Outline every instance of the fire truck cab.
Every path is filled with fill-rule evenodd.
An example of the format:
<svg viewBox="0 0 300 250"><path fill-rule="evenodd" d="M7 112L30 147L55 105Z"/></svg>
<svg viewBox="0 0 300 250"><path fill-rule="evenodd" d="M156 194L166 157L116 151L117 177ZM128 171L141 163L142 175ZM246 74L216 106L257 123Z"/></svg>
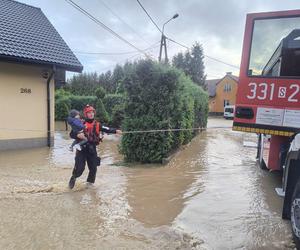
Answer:
<svg viewBox="0 0 300 250"><path fill-rule="evenodd" d="M300 250L300 10L247 14L240 71L234 119L233 130L239 131L250 132L258 134L258 144L257 157L260 167L272 171L283 171L282 186L276 190L279 195L284 197L282 215L283 219L291 219L292 230L296 245Z"/></svg>

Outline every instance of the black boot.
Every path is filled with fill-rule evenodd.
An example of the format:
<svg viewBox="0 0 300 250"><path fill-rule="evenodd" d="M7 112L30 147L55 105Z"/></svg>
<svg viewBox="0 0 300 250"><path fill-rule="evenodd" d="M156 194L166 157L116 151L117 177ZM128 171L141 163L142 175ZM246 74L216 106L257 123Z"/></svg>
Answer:
<svg viewBox="0 0 300 250"><path fill-rule="evenodd" d="M75 176L72 175L69 181L69 188L72 189L73 189L75 184L76 180Z"/></svg>

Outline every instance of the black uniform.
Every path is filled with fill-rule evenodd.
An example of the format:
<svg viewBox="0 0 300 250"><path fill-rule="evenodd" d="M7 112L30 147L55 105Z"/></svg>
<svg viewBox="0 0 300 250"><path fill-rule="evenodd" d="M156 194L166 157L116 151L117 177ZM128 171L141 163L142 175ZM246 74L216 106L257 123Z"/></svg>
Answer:
<svg viewBox="0 0 300 250"><path fill-rule="evenodd" d="M85 168L86 163L87 163L89 170L88 179L87 177L87 182L92 183L94 183L96 178L97 168L100 164L100 157L98 157L96 147L98 143L96 142L90 141L85 145L83 146L81 151L77 151L76 153L75 160L75 165L73 171L73 177L77 178L81 176ZM102 125L100 131L103 132L111 134L115 134L116 133L116 129L107 127ZM86 120L86 122L94 122L94 120Z"/></svg>

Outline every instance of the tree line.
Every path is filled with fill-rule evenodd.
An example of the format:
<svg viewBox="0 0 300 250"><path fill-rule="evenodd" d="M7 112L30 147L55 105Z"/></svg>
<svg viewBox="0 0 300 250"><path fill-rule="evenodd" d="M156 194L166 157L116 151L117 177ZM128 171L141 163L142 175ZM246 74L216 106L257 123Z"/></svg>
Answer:
<svg viewBox="0 0 300 250"><path fill-rule="evenodd" d="M114 94L123 93L122 81L124 78L125 74L136 62L126 62L123 66L119 65L116 65L113 71L108 70L107 72L99 74L97 72L89 73L84 73L72 76L68 81L64 89L75 95L79 95L88 96L94 95L97 88L101 87L107 92L105 93ZM193 82L205 89L205 77L206 79L204 64L203 60L204 58L202 46L196 42L192 47L190 51L182 52L177 54L173 57L171 66L173 66L183 71L186 75L190 77Z"/></svg>

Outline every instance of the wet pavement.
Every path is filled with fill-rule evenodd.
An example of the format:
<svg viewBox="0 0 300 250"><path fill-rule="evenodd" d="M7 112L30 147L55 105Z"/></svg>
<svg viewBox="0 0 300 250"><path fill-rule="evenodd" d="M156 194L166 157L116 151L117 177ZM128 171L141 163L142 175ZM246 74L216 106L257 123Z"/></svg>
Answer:
<svg viewBox="0 0 300 250"><path fill-rule="evenodd" d="M122 157L118 152L119 136L107 135L99 150L102 158L102 164L98 171L97 179L94 187L86 187L85 182L87 171L77 182L74 190L70 191L67 186L72 169L74 153L68 151L68 147L71 142L66 131L57 131L55 137L55 145L54 149L43 148L0 152L0 249L293 249L289 222L281 219L282 200L274 193L274 188L280 185L280 175L276 173L269 173L258 168L255 162L256 149L242 146L244 141L256 141L256 135L234 132L227 128L213 128L203 132L174 156L166 166L150 165L127 165L122 162ZM233 122L222 119L211 118L207 127L230 127Z"/></svg>

